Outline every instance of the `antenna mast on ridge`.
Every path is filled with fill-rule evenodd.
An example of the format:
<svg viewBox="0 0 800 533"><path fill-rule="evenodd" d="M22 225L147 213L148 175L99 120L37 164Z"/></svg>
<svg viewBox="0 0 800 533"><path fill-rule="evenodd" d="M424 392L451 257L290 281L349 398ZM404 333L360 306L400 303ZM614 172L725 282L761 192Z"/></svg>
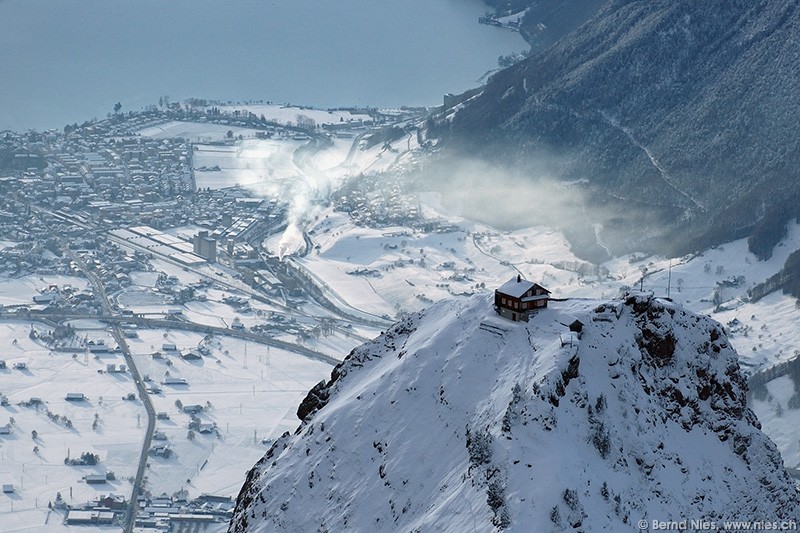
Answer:
<svg viewBox="0 0 800 533"><path fill-rule="evenodd" d="M669 262L668 277L667 298L670 298L671 282L671 273L672 265L671 258Z"/></svg>

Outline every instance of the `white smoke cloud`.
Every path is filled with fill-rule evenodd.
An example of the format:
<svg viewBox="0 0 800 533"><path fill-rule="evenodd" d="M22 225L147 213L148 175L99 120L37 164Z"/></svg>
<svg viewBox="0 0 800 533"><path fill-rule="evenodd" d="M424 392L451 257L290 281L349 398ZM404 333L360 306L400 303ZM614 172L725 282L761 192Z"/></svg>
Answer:
<svg viewBox="0 0 800 533"><path fill-rule="evenodd" d="M279 242L278 249L278 255L280 260L289 255L299 254L305 247L306 245L303 235L303 231L295 223L289 223Z"/></svg>
<svg viewBox="0 0 800 533"><path fill-rule="evenodd" d="M437 162L429 162L413 177L419 191L439 191L443 207L464 217L500 229L514 229L533 226L545 226L566 231L576 253L592 260L605 260L616 249L623 249L629 245L631 229L642 222L655 223L655 214L626 202L599 202L589 185L590 173L580 181L564 182L563 175L575 176L579 158L541 153L509 166L468 158L447 158ZM318 215L330 196L333 183L329 176L315 167L310 157L295 151L298 146L291 143L270 141L252 141L243 145L241 156L249 161L247 170L259 172L261 178L251 186L257 194L274 195L287 204L287 226L278 243L276 252L281 259L289 255L301 253L306 247L305 231Z"/></svg>
<svg viewBox="0 0 800 533"><path fill-rule="evenodd" d="M331 189L331 181L325 173L316 169L308 157L296 151L297 145L293 143L274 141L244 141L237 155L241 175L255 173L259 178L242 180L256 195L277 197L279 201L287 203L287 227L278 243L278 254L280 258L299 253L305 249L304 231L318 214L322 204L328 199Z"/></svg>

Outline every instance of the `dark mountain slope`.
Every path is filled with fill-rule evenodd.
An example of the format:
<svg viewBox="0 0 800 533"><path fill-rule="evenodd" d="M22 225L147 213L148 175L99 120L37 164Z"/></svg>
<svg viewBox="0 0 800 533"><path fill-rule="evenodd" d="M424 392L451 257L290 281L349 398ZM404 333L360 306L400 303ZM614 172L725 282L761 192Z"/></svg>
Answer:
<svg viewBox="0 0 800 533"><path fill-rule="evenodd" d="M447 144L454 154L464 149L504 163L543 152L560 154L571 162L564 166L563 179L588 178L599 202L609 199L629 205L657 205L667 210L659 225L662 233L682 229L682 246L745 235L766 214L796 202L800 181L800 142L795 130L800 116L800 12L797 1L773 0L717 2L705 1L610 1L595 17L547 50L495 75L481 94L455 116ZM610 245L642 244L627 237L630 226L624 227ZM638 235L651 238L654 224Z"/></svg>

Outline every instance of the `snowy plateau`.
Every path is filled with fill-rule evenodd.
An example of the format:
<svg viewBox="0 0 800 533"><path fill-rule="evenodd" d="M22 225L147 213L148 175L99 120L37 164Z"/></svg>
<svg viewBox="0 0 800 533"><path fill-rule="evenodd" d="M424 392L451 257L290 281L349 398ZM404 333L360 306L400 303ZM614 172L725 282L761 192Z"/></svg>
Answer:
<svg viewBox="0 0 800 533"><path fill-rule="evenodd" d="M760 424L747 406L745 381L735 352L720 323L645 292L633 292L610 302L579 299L553 303L523 324L498 318L486 293L464 299L442 301L421 312L408 315L377 338L356 349L332 371L331 379L314 387L297 411L303 422L294 434L281 436L248 475L229 530L233 532L302 531L512 531L630 531L642 520L789 520L798 516L797 492L775 445L760 431ZM578 320L583 326L580 335L566 327Z"/></svg>

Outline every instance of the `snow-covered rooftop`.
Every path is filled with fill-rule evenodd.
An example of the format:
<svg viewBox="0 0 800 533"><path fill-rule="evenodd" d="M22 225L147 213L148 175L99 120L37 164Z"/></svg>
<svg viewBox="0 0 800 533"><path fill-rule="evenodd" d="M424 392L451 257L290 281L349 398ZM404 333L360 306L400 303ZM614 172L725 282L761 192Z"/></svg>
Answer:
<svg viewBox="0 0 800 533"><path fill-rule="evenodd" d="M497 289L497 292L516 298L520 298L528 291L536 285L536 283L523 279L519 276L512 278Z"/></svg>

